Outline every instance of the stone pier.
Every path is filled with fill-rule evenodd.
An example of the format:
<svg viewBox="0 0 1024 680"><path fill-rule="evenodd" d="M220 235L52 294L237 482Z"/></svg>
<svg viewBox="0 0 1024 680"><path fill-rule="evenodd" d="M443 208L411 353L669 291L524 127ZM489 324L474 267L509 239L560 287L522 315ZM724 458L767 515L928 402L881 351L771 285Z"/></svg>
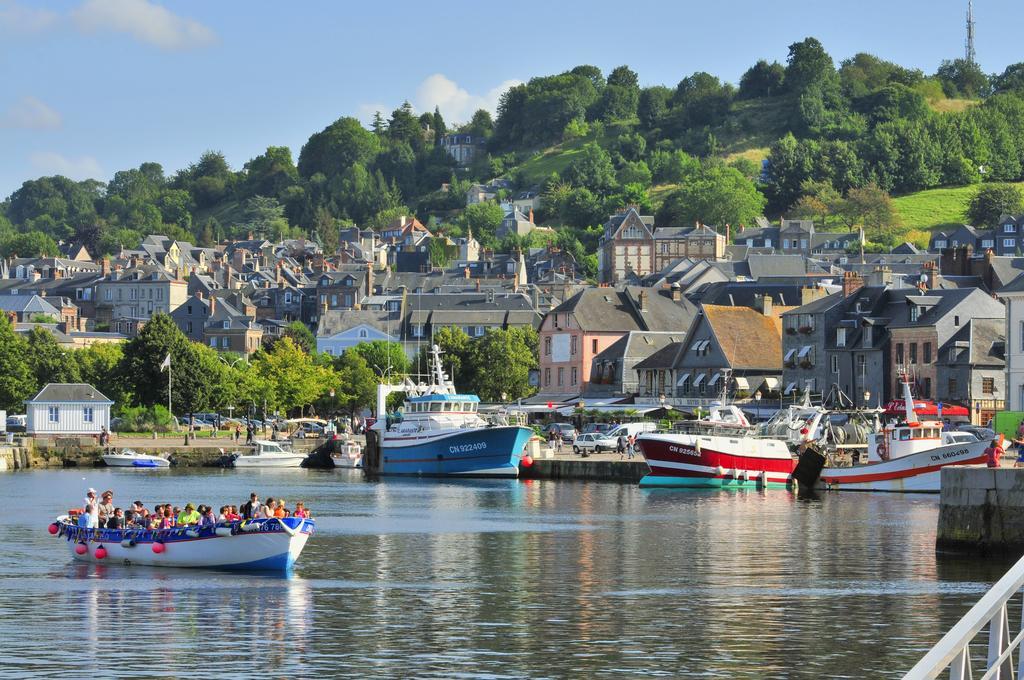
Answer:
<svg viewBox="0 0 1024 680"><path fill-rule="evenodd" d="M942 469L940 504L936 541L936 550L951 551L1018 558L1024 554L1024 468L991 468L972 466L950 466Z"/></svg>

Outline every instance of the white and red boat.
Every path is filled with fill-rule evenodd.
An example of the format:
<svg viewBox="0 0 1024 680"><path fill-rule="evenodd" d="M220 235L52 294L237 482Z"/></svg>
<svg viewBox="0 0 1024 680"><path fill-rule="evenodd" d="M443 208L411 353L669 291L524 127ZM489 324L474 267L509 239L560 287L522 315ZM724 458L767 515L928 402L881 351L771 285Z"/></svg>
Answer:
<svg viewBox="0 0 1024 680"><path fill-rule="evenodd" d="M944 431L942 422L937 420L923 420L918 418L907 377L902 381L906 418L883 427L882 431L868 436L868 463L846 467L824 467L820 474L820 482L826 489L845 490L907 492L940 492L940 468L952 465L980 464L986 461L985 449L990 446L990 441L979 441L968 433Z"/></svg>
<svg viewBox="0 0 1024 680"><path fill-rule="evenodd" d="M637 443L651 470L639 483L644 487L751 488L785 487L789 482L796 462L785 439L761 436L759 429L751 425L736 405L711 406L707 418L692 422L687 432L652 432L638 435ZM810 436L810 428L800 427L795 430L802 437Z"/></svg>

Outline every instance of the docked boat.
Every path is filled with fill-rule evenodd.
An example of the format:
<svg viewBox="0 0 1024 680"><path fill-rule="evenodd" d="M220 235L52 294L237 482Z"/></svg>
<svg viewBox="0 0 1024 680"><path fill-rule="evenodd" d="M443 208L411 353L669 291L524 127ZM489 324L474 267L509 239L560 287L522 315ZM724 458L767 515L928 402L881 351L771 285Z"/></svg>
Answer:
<svg viewBox="0 0 1024 680"><path fill-rule="evenodd" d="M363 461L364 470L374 474L391 475L508 477L517 477L524 448L534 431L526 427L500 420L484 420L479 413L480 400L477 395L458 393L448 375L444 372L439 348L435 344L431 349L430 382L416 384L408 380L402 385L379 385L377 397L377 420L368 433L366 450ZM398 421L384 417L387 393L403 390L407 396Z"/></svg>
<svg viewBox="0 0 1024 680"><path fill-rule="evenodd" d="M159 456L141 453L137 452L132 449L121 449L120 451L105 454L101 457L106 465L112 467L124 467L150 469L157 468L167 468L171 465L169 460Z"/></svg>
<svg viewBox="0 0 1024 680"><path fill-rule="evenodd" d="M181 527L159 530L137 529L101 529L80 527L68 516L60 516L50 527L50 534L65 538L73 558L79 561L133 565L249 570L287 570L297 561L309 537L315 532L315 520L292 517L259 519L219 524L208 527Z"/></svg>
<svg viewBox="0 0 1024 680"><path fill-rule="evenodd" d="M335 468L344 468L353 469L362 467L362 461L363 453L362 448L356 441L349 439L344 439L335 443L336 448L331 454L331 459Z"/></svg>
<svg viewBox="0 0 1024 680"><path fill-rule="evenodd" d="M284 448L280 442L264 440L255 440L251 451L236 454L232 462L233 466L237 468L298 468L307 456Z"/></svg>
<svg viewBox="0 0 1024 680"><path fill-rule="evenodd" d="M785 438L761 436L761 429L752 425L736 405L717 405L711 407L707 416L687 424L684 431L643 433L638 436L637 444L650 468L650 473L640 480L642 487L690 487L705 488L786 487L796 463ZM796 427L794 436L806 438L812 435L807 427Z"/></svg>
<svg viewBox="0 0 1024 680"><path fill-rule="evenodd" d="M941 469L947 466L985 463L986 459L985 451L990 445L990 441L979 441L970 434L944 430L942 421L920 419L916 413L908 377L901 381L905 405L905 418L886 425L880 431L868 437L868 462L845 467L831 466L825 468L825 457L813 447L802 455L800 463L801 471L796 475L802 485L809 486L817 482L826 489L845 490L939 493Z"/></svg>

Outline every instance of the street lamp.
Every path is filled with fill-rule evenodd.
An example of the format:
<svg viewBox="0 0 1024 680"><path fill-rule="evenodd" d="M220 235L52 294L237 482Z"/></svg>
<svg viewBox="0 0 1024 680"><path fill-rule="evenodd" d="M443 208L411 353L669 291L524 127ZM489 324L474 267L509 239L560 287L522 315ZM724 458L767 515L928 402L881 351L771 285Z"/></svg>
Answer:
<svg viewBox="0 0 1024 680"><path fill-rule="evenodd" d="M869 404L871 396L871 392L868 390L864 390L863 395L863 403L865 407L869 407Z"/></svg>

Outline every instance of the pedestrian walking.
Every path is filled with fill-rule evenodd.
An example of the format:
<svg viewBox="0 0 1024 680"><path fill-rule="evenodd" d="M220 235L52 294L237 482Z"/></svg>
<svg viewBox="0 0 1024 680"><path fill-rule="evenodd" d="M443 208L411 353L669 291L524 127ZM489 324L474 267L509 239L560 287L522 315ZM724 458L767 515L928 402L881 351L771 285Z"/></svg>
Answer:
<svg viewBox="0 0 1024 680"><path fill-rule="evenodd" d="M617 452L621 460L624 456L627 441L625 434L621 433L620 434L617 439L616 448Z"/></svg>
<svg viewBox="0 0 1024 680"><path fill-rule="evenodd" d="M990 446L984 450L987 459L986 463L988 468L998 468L1000 465L1000 459L1003 454L1003 450L998 439L993 439Z"/></svg>
<svg viewBox="0 0 1024 680"><path fill-rule="evenodd" d="M635 435L630 434L628 438L627 459L631 460L634 456L635 440Z"/></svg>

